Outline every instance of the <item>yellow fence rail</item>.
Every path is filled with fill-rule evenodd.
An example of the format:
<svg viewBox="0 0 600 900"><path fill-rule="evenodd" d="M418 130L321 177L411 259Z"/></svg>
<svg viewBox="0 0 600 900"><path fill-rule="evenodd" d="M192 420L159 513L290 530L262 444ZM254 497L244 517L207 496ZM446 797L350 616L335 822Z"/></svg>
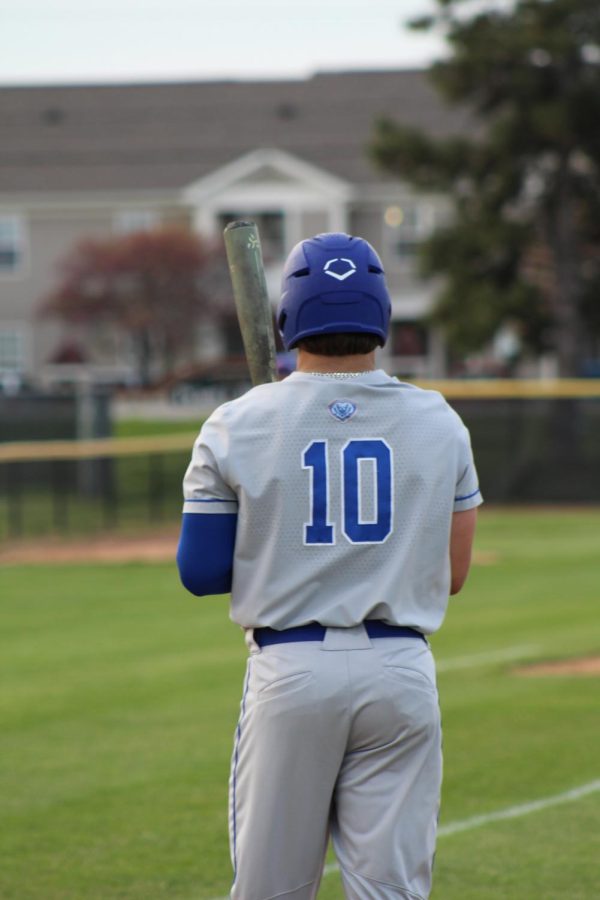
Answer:
<svg viewBox="0 0 600 900"><path fill-rule="evenodd" d="M433 381L419 380L414 382L420 387L439 391L449 399L511 399L515 398L532 399L573 399L600 398L600 379L549 379L545 380L523 379L470 379L468 380L437 380Z"/></svg>
<svg viewBox="0 0 600 900"><path fill-rule="evenodd" d="M90 459L182 451L190 451L198 432L190 434L181 434L150 437L110 438L87 440L72 440L25 442L10 442L0 445L0 462L16 462Z"/></svg>
<svg viewBox="0 0 600 900"><path fill-rule="evenodd" d="M183 451L190 451L198 432L187 434L179 434L150 437L110 438L87 440L36 441L32 442L8 442L0 445L0 463L16 462L88 459ZM549 380L505 379L470 379L466 380L415 380L416 386L439 391L450 400L487 399L600 399L600 379L553 379Z"/></svg>

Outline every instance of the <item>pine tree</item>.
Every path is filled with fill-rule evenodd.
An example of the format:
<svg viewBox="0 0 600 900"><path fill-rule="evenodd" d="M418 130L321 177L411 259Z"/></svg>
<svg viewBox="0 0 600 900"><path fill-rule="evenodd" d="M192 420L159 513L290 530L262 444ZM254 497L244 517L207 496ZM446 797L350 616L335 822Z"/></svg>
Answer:
<svg viewBox="0 0 600 900"><path fill-rule="evenodd" d="M432 66L429 77L449 103L465 105L473 114L471 135L439 140L387 120L379 122L371 150L376 161L388 171L422 189L447 191L454 199L455 215L450 223L432 235L423 246L422 261L424 274L445 276L433 317L445 327L450 346L463 353L482 348L506 322L518 326L524 346L538 351L544 347L555 352L561 376L583 374L586 362L597 356L600 331L600 3L596 0L518 0L511 6L467 0L438 0L436 13L411 24L418 29L442 28L449 42L450 56Z"/></svg>

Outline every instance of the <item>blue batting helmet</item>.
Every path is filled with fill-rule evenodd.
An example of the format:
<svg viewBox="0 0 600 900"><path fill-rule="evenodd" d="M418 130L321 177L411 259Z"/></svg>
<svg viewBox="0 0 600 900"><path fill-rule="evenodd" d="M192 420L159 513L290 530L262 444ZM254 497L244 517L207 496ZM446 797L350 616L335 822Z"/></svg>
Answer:
<svg viewBox="0 0 600 900"><path fill-rule="evenodd" d="M363 239L342 233L324 233L298 243L290 253L284 266L282 282L282 293L278 313L278 326L286 349L291 349L303 338L314 335L332 333L370 333L376 335L383 346L387 337L391 308L391 304L380 259L369 243Z"/></svg>

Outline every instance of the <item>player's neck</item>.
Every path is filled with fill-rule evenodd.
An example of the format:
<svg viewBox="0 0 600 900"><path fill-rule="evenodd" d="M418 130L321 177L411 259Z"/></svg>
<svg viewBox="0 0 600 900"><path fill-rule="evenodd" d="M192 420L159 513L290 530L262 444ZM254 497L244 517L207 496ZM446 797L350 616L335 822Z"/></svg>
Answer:
<svg viewBox="0 0 600 900"><path fill-rule="evenodd" d="M344 356L326 356L312 353L299 347L297 362L297 370L303 372L338 373L342 372L353 373L375 370L375 351L365 354L356 354Z"/></svg>

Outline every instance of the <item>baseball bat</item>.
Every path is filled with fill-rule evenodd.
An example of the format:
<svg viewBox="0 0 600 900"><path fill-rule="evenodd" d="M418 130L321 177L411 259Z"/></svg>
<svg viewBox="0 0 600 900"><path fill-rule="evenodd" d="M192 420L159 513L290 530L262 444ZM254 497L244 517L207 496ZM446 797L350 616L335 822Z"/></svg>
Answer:
<svg viewBox="0 0 600 900"><path fill-rule="evenodd" d="M275 344L272 321L272 313L267 291L259 234L255 223L248 221L232 221L224 228L224 239L237 314L251 378L253 386L277 380L275 353Z"/></svg>

